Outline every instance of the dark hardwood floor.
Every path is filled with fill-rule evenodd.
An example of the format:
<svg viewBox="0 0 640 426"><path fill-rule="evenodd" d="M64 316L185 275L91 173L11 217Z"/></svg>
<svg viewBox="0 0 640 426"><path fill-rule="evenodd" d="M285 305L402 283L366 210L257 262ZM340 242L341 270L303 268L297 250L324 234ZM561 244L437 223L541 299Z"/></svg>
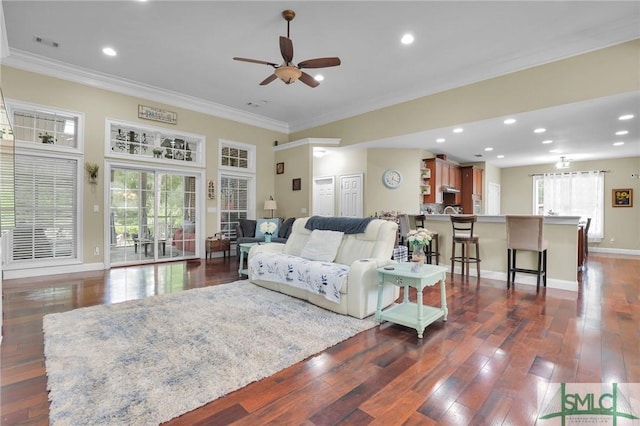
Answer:
<svg viewBox="0 0 640 426"><path fill-rule="evenodd" d="M371 329L266 379L250 385L169 422L173 425L334 425L432 425L532 425L537 415L537 392L553 382L640 382L640 258L590 254L586 271L581 274L579 293L542 289L537 295L533 286L518 286L507 292L505 282L484 279L465 282L457 274L447 282L448 322L438 321L426 328L423 339L418 339L415 330L388 324ZM4 339L0 348L0 409L2 425L48 425L48 406L43 351L42 319L45 314L236 281L238 263L220 259L192 263L180 262L157 265L120 268L102 272L4 281ZM424 303L439 304L439 290L435 287L425 291Z"/></svg>

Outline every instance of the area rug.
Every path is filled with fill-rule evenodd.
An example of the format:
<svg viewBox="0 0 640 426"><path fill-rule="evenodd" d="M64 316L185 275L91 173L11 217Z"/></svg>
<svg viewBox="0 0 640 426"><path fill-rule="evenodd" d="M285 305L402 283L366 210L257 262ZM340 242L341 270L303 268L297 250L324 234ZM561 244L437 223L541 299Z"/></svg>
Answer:
<svg viewBox="0 0 640 426"><path fill-rule="evenodd" d="M83 308L63 313L45 315L43 323L51 425L152 425L166 421L192 410L250 383L271 375L375 325L373 318L362 320L333 313L297 299L259 287L246 281L232 283L114 304Z"/></svg>

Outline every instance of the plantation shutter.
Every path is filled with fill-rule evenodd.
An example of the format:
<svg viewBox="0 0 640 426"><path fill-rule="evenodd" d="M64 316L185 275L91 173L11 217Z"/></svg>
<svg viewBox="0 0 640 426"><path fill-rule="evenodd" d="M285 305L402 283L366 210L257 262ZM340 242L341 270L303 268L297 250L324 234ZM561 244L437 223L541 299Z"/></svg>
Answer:
<svg viewBox="0 0 640 426"><path fill-rule="evenodd" d="M16 225L12 240L11 261L58 259L77 259L77 179L78 169L77 160L32 155L16 154L15 161L15 203Z"/></svg>
<svg viewBox="0 0 640 426"><path fill-rule="evenodd" d="M249 178L244 177L223 175L221 178L220 190L221 204L221 231L229 238L235 240L236 236L235 228L240 219L244 219L248 217L248 204Z"/></svg>

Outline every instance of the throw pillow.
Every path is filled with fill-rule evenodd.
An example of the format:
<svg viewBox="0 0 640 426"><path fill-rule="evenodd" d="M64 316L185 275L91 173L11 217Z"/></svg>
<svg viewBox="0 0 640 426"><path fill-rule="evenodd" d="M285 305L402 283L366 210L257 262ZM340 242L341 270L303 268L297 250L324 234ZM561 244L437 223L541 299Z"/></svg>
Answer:
<svg viewBox="0 0 640 426"><path fill-rule="evenodd" d="M272 237L277 237L278 233L278 229L280 224L280 219L278 218L275 218L271 219L259 219L256 221L255 236L257 238L263 239L265 234L260 230L262 223L270 222L275 223L276 227L275 231L272 235Z"/></svg>
<svg viewBox="0 0 640 426"><path fill-rule="evenodd" d="M186 220L186 221L183 222L183 230L185 234L191 234L195 233L195 222Z"/></svg>
<svg viewBox="0 0 640 426"><path fill-rule="evenodd" d="M313 230L300 255L302 257L311 260L330 262L333 262L336 257L339 248L344 234L344 232L324 230Z"/></svg>
<svg viewBox="0 0 640 426"><path fill-rule="evenodd" d="M286 219L280 228L278 235L278 237L286 239L288 238L291 232L293 224L295 220L294 216L290 218Z"/></svg>
<svg viewBox="0 0 640 426"><path fill-rule="evenodd" d="M238 220L240 229L239 232L241 232L243 237L255 237L256 222L255 220L249 219L240 219Z"/></svg>

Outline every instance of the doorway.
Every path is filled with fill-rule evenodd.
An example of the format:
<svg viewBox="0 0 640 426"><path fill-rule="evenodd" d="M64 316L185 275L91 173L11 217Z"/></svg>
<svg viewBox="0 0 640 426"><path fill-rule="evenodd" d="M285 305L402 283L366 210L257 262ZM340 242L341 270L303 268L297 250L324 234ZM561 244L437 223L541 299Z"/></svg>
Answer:
<svg viewBox="0 0 640 426"><path fill-rule="evenodd" d="M335 216L335 180L333 176L329 177L324 177L314 178L313 183L313 207L312 211L313 215L322 216Z"/></svg>
<svg viewBox="0 0 640 426"><path fill-rule="evenodd" d="M500 196L501 189L501 185L494 183L488 183L488 192L487 215L500 215L500 201L501 195Z"/></svg>
<svg viewBox="0 0 640 426"><path fill-rule="evenodd" d="M340 216L345 217L363 217L363 175L361 172L360 174L344 175L340 177Z"/></svg>
<svg viewBox="0 0 640 426"><path fill-rule="evenodd" d="M110 180L108 198L109 236L108 265L118 266L194 257L198 255L197 208L198 203L196 187L198 180L196 175L183 172L175 172L139 169L125 166L112 166L110 170Z"/></svg>

